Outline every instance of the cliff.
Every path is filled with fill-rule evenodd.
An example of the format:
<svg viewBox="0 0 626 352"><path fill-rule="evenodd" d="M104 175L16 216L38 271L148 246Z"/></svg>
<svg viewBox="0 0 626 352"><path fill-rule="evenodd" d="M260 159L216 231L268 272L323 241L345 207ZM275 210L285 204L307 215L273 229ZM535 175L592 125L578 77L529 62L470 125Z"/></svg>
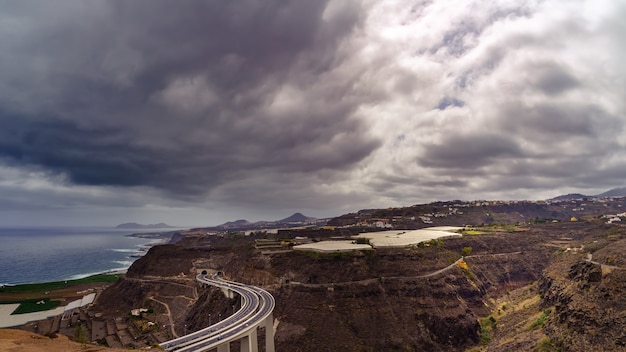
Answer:
<svg viewBox="0 0 626 352"><path fill-rule="evenodd" d="M564 254L545 270L539 283L539 288L543 295L543 307L552 309L554 313L546 325L545 332L555 344L569 351L626 351L626 300L624 295L626 291L626 268L613 265L616 260L623 264L626 247L626 239L608 243L605 247L592 254L593 261L586 255Z"/></svg>
<svg viewBox="0 0 626 352"><path fill-rule="evenodd" d="M111 314L147 305L154 310L160 323L168 327L173 321L177 335L204 327L236 309L237 300L228 300L216 289L198 287L194 279L197 271L203 269L224 271L229 279L261 286L270 291L276 298L275 320L277 350L296 351L325 351L348 350L373 351L461 351L481 343L479 318L489 315L492 298L538 279L541 272L548 264L554 248L543 246L544 240L557 237L538 229L515 233L494 232L478 236L450 239L429 247L421 248L391 249L328 255L291 251L265 252L254 249L254 238L241 236L197 236L185 237L175 245L156 246L131 266L126 278L104 292L99 299L97 310ZM473 254L465 259L466 268L450 264L460 258L461 249L472 246ZM449 268L436 274L441 268Z"/></svg>

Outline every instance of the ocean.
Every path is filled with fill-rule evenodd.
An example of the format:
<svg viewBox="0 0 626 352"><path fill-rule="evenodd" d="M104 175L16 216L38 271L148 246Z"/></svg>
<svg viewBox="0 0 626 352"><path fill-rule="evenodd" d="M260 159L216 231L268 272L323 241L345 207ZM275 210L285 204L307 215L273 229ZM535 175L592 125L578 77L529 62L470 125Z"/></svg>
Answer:
<svg viewBox="0 0 626 352"><path fill-rule="evenodd" d="M135 230L98 227L36 227L31 228L0 228L0 285L11 285L75 279L104 272L125 270L151 246L168 240L160 239L131 237L126 235L142 232L141 230ZM160 230L146 230L145 232L157 232Z"/></svg>

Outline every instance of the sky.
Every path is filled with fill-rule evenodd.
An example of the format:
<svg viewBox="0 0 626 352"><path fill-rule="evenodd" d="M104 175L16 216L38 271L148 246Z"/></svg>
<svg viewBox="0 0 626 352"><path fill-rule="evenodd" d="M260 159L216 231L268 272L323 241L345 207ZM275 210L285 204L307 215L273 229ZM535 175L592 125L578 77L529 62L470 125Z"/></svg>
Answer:
<svg viewBox="0 0 626 352"><path fill-rule="evenodd" d="M182 0L0 1L0 226L35 225L115 225L122 222L163 223L184 226L210 226L237 219L276 220L298 212L317 217L330 217L367 208L407 206L439 200L510 199L543 199L574 192L596 194L626 183L626 0L504 1L410 1Z"/></svg>

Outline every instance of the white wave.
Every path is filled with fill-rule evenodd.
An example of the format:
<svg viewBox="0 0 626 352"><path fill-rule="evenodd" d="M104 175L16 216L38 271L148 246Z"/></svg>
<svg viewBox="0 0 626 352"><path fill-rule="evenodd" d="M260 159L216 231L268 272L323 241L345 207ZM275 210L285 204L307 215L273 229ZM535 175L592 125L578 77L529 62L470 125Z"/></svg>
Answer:
<svg viewBox="0 0 626 352"><path fill-rule="evenodd" d="M109 249L116 252L127 253L135 253L138 251L135 249Z"/></svg>
<svg viewBox="0 0 626 352"><path fill-rule="evenodd" d="M76 274L71 276L65 281L70 280L74 280L81 279L87 277L105 273L106 272L100 271L99 272L95 272ZM64 280L59 280L62 281Z"/></svg>
<svg viewBox="0 0 626 352"><path fill-rule="evenodd" d="M112 261L115 263L125 266L127 268L131 266L134 261Z"/></svg>

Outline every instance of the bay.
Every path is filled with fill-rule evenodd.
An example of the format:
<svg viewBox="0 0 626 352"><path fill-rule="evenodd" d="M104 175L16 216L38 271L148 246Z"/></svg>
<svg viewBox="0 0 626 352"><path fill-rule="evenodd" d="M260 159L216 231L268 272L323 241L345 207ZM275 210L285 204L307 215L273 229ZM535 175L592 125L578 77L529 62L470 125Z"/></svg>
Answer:
<svg viewBox="0 0 626 352"><path fill-rule="evenodd" d="M167 240L161 239L130 237L129 234L144 232L158 232L158 230L135 230L98 227L33 227L31 228L0 228L0 285L11 285L75 279L99 273L114 271L122 271L126 269L151 246Z"/></svg>

